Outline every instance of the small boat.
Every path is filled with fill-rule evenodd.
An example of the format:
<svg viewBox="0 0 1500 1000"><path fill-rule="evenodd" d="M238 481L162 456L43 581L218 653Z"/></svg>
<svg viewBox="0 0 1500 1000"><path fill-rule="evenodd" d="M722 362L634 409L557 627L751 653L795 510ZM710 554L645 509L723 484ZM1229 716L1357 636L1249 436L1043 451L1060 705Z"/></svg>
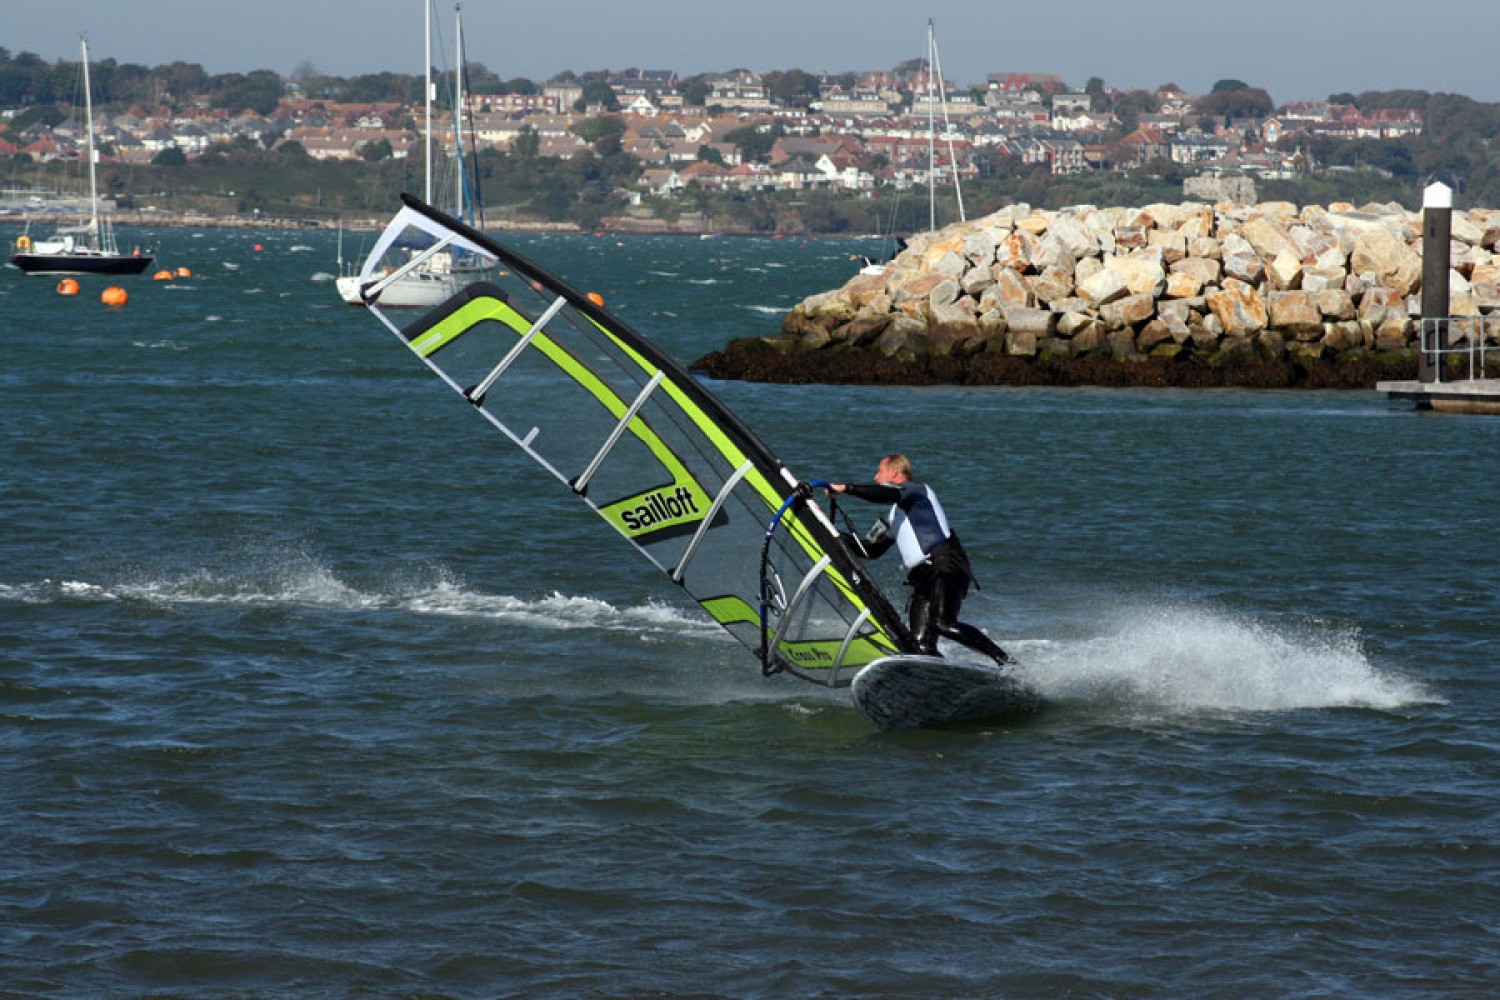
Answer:
<svg viewBox="0 0 1500 1000"><path fill-rule="evenodd" d="M489 267L467 252L443 250L425 256L422 265L406 270L382 289L381 302L386 307L430 308L447 300L468 284L489 276ZM476 172L472 182L467 173L465 156L463 83L465 62L461 12L459 7L456 20L457 73L453 107L455 131L454 169L456 176L454 213L462 222L482 226L478 213L477 156L468 158ZM433 158L431 24L431 0L423 0L425 20L424 63L427 67L425 143L426 199L431 203L434 178ZM364 305L359 276L344 273L334 282L340 298L347 304ZM414 256L424 248L412 246L409 250ZM378 279L388 277L391 271L375 275ZM339 261L342 269L342 250L340 246Z"/></svg>
<svg viewBox="0 0 1500 1000"><path fill-rule="evenodd" d="M124 275L141 274L152 264L153 256L137 249L130 253L120 253L111 224L100 216L97 189L94 134L87 39L82 39L83 86L86 108L87 160L88 164L91 214L85 225L61 229L48 239L33 240L28 231L16 239L11 263L27 274L87 274Z"/></svg>

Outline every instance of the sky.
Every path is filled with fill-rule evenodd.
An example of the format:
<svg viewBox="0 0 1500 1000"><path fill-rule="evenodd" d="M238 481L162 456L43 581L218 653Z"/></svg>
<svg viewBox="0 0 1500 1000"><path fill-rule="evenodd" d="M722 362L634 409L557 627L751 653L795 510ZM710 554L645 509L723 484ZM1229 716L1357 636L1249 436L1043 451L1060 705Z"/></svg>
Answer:
<svg viewBox="0 0 1500 1000"><path fill-rule="evenodd" d="M1168 82L1202 95L1219 80L1234 79L1267 90L1277 103L1372 90L1420 89L1500 102L1500 0L1084 0L1043 0L1026 4L989 0L930 0L919 6L882 0L468 0L462 10L468 56L505 80L521 76L542 82L564 69L671 69L683 76L726 69L830 71L886 69L926 53L926 20L933 18L943 76L959 86L981 83L994 72L1050 72L1078 90L1096 75L1111 87L1151 89ZM0 48L54 59L77 59L80 34L88 34L92 58L153 66L180 60L200 64L210 74L269 69L285 75L307 66L329 75L422 71L422 0L0 0ZM450 49L454 35L454 0L435 0L436 33Z"/></svg>

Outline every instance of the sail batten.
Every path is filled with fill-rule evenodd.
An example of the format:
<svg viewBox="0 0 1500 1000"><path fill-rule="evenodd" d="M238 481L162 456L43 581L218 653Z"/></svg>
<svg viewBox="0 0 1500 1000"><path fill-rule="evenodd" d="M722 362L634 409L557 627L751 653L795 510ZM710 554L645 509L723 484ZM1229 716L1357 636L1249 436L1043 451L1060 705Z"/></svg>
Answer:
<svg viewBox="0 0 1500 1000"><path fill-rule="evenodd" d="M390 320L373 294L365 302L393 334L521 450L559 480L748 649L761 655L767 672L784 670L822 684L844 684L843 671L913 647L910 636L888 599L863 571L805 485L700 382L632 327L539 266L451 217L405 195L404 206L375 246L381 254L411 243L452 245L491 259L495 279L466 286L444 303L402 328ZM365 264L362 284L391 264L374 255ZM780 589L768 601L765 580L796 582L793 594Z"/></svg>

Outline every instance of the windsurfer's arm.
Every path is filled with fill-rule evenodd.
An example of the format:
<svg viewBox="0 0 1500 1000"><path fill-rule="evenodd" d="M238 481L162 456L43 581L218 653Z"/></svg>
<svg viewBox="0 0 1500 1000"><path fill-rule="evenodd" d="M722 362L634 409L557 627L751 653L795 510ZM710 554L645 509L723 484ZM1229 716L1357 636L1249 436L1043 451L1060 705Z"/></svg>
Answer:
<svg viewBox="0 0 1500 1000"><path fill-rule="evenodd" d="M865 535L859 536L851 532L841 532L841 538L864 558L876 558L888 550L895 543L895 537L890 533L889 526L884 519L878 519ZM894 504L900 500L901 492L898 487L875 484L838 484L829 484L828 489L831 494L845 494L871 502Z"/></svg>
<svg viewBox="0 0 1500 1000"><path fill-rule="evenodd" d="M845 493L858 499L876 503L891 504L899 503L902 493L899 487L885 485L877 483L861 484L843 484L830 484L829 489L835 493Z"/></svg>

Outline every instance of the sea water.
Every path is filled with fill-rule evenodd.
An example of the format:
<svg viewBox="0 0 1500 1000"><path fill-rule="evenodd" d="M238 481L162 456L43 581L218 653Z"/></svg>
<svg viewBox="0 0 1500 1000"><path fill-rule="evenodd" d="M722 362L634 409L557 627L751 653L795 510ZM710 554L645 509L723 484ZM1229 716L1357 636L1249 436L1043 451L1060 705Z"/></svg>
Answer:
<svg viewBox="0 0 1500 1000"><path fill-rule="evenodd" d="M0 809L0 996L509 996L1482 997L1500 989L1500 741L1496 737L1500 420L1420 414L1370 393L715 385L710 386L802 477L859 481L886 451L903 450L941 494L982 582L963 612L1018 657L1048 707L1027 720L880 735L837 692L772 678L579 504L457 401L374 319L337 301L330 234L161 230L159 262L193 272L170 282L123 278L130 304L105 308L98 278L67 299L47 279L0 271ZM774 333L781 312L852 274L858 241L518 235L513 242L689 362L737 337ZM862 523L878 511L851 500L843 508Z"/></svg>

